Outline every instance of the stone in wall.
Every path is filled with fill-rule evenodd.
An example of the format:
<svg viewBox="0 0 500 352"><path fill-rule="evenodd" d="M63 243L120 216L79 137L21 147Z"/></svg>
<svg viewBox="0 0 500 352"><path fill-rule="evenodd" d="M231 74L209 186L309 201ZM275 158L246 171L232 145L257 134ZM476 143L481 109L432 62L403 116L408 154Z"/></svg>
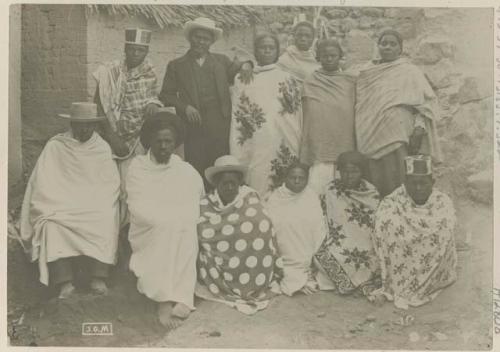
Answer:
<svg viewBox="0 0 500 352"><path fill-rule="evenodd" d="M348 63L354 64L367 61L371 59L373 55L375 42L373 40L370 35L363 31L356 29L351 31L345 36L344 46Z"/></svg>
<svg viewBox="0 0 500 352"><path fill-rule="evenodd" d="M419 18L423 16L424 14L423 9L419 8L414 8L408 7L406 8L389 8L385 9L385 14L384 12L385 17L392 18L405 18L414 20Z"/></svg>
<svg viewBox="0 0 500 352"><path fill-rule="evenodd" d="M485 204L489 205L493 204L493 170L484 170L468 177L467 181L468 193L471 199Z"/></svg>
<svg viewBox="0 0 500 352"><path fill-rule="evenodd" d="M437 63L440 59L446 58L453 59L455 52L455 46L452 41L448 37L437 35L430 35L420 40L417 47L415 56L414 61L419 64L424 64L428 65Z"/></svg>
<svg viewBox="0 0 500 352"><path fill-rule="evenodd" d="M423 71L431 84L435 89L440 89L449 87L458 81L458 79L461 75L456 69L454 63L449 59L443 59L433 65L423 65L420 67Z"/></svg>
<svg viewBox="0 0 500 352"><path fill-rule="evenodd" d="M380 8L372 7L365 7L360 10L362 15L372 17L383 17L385 12L384 9Z"/></svg>
<svg viewBox="0 0 500 352"><path fill-rule="evenodd" d="M330 8L326 8L324 12L327 17L328 18L332 19L343 18L347 17L349 15L348 11L342 9Z"/></svg>
<svg viewBox="0 0 500 352"><path fill-rule="evenodd" d="M463 83L458 92L458 99L461 104L464 104L472 101L476 101L481 100L489 96L491 96L491 92L484 91L478 82L478 79L474 77L465 77Z"/></svg>

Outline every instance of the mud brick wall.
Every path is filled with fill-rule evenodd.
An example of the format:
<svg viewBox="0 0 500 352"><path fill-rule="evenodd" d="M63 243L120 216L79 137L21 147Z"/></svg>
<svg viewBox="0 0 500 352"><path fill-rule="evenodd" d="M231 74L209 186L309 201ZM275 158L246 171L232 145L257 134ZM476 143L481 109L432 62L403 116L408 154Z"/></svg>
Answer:
<svg viewBox="0 0 500 352"><path fill-rule="evenodd" d="M23 165L25 172L30 172L41 150L48 139L56 133L64 131L67 127L67 123L56 118L57 113L65 112L71 102L86 100L86 73L85 66L87 59L87 31L84 7L80 5L22 5L21 72L22 70L21 89L22 139Z"/></svg>

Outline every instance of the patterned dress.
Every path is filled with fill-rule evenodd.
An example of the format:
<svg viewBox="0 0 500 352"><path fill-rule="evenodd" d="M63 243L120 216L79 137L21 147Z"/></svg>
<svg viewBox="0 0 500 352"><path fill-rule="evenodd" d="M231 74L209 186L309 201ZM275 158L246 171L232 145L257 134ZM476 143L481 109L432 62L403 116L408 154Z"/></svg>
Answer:
<svg viewBox="0 0 500 352"><path fill-rule="evenodd" d="M232 203L224 206L216 192L208 195L201 200L200 217L198 225L199 254L198 259L198 281L204 285L197 288L197 295L203 298L218 301L229 305L246 314L252 314L266 307L272 294L268 289L275 276L275 266L277 259L275 240L271 220L266 214L257 193L247 186L241 186L238 195Z"/></svg>
<svg viewBox="0 0 500 352"><path fill-rule="evenodd" d="M328 227L328 234L315 256L315 262L319 269L317 279L321 289L335 289L342 294L349 294L359 287L366 294L373 289L373 283L379 268L371 240L371 233L374 227L374 215L380 200L378 190L368 182L363 179L357 189L346 189L339 180L334 180L329 185L325 194L321 196L322 204Z"/></svg>
<svg viewBox="0 0 500 352"><path fill-rule="evenodd" d="M247 183L262 196L268 192L280 186L284 179L284 171L289 164L298 159L302 130L302 112L299 82L289 74L272 64L267 66L259 66L254 69L254 78L252 83L246 85L237 78L233 91L233 105L230 138L230 146L231 154L238 158L241 164L248 166Z"/></svg>
<svg viewBox="0 0 500 352"><path fill-rule="evenodd" d="M419 306L435 298L441 290L456 280L456 271L457 257L454 240L454 228L456 221L453 204L449 197L437 190L433 190L427 202L423 206L416 205L406 191L404 184L382 201L376 215L375 231L373 233L374 248L380 260L383 285L379 291L374 293L382 293L398 307Z"/></svg>

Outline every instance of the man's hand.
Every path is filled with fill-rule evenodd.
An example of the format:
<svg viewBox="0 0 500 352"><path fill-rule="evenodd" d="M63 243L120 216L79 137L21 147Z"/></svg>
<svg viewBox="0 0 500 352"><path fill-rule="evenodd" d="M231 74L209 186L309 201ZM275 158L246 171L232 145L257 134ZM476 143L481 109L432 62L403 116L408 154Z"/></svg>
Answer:
<svg viewBox="0 0 500 352"><path fill-rule="evenodd" d="M197 109L189 105L188 105L185 110L186 117L189 123L201 125L202 121L201 117Z"/></svg>
<svg viewBox="0 0 500 352"><path fill-rule="evenodd" d="M159 111L159 107L157 104L153 103L148 103L145 108L145 115L146 117L150 117L154 115Z"/></svg>
<svg viewBox="0 0 500 352"><path fill-rule="evenodd" d="M245 62L241 67L240 71L239 72L239 78L241 82L247 85L251 83L253 80L253 67L251 63L247 62Z"/></svg>
<svg viewBox="0 0 500 352"><path fill-rule="evenodd" d="M410 155L414 155L418 154L421 147L423 137L426 135L426 130L421 127L416 127L413 132L409 139L409 142L408 151Z"/></svg>

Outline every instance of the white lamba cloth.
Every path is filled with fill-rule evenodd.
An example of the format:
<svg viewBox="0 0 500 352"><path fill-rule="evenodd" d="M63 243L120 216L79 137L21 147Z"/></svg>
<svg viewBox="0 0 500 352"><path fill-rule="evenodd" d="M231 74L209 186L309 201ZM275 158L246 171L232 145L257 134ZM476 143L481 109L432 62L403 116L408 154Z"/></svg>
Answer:
<svg viewBox="0 0 500 352"><path fill-rule="evenodd" d="M149 152L148 154L134 157L128 172L126 185L128 206L130 213L130 222L129 239L132 249L130 268L138 278L137 286L139 291L156 302L180 302L194 310L194 291L196 279L196 257L198 252L197 231L196 225L199 214L199 201L203 194L203 183L201 177L193 167L175 155L171 155L170 160L167 164L159 164L153 161Z"/></svg>
<svg viewBox="0 0 500 352"><path fill-rule="evenodd" d="M311 267L313 256L320 246L327 232L318 195L308 187L297 195L283 185L271 194L267 202L267 207L275 229L278 247L283 260L283 267L284 277L280 284L282 290L286 295L291 295L305 286L311 276Z"/></svg>
<svg viewBox="0 0 500 352"><path fill-rule="evenodd" d="M31 245L31 261L39 261L40 281L47 286L49 281L47 264L62 258L85 255L107 264L115 264L119 226L119 208L118 203L120 187L120 179L116 163L113 161L110 146L95 132L88 141L81 143L73 138L71 132L54 136L46 145L39 158L28 183L22 208L21 219L21 233L23 240Z"/></svg>

